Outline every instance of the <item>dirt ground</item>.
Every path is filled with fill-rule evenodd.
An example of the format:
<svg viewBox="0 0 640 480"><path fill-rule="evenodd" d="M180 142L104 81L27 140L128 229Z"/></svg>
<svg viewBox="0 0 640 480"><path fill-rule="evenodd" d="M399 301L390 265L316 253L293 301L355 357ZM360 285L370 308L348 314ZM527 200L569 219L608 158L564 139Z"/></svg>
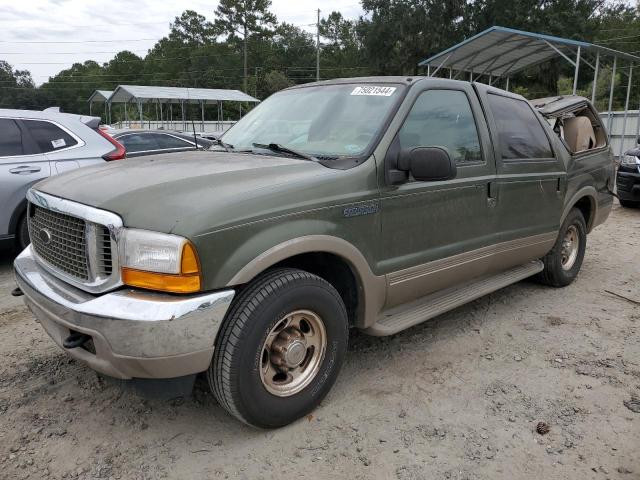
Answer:
<svg viewBox="0 0 640 480"><path fill-rule="evenodd" d="M200 379L191 397L168 400L143 398L113 382L106 381L82 365L67 358L48 338L19 299L8 295L12 288L11 259L5 252L0 263L0 478L100 478L109 479L274 478L521 479L640 479L640 398L640 359L640 306L609 292L640 301L640 210L625 210L616 206L608 222L590 235L584 264L577 282L564 289L550 289L528 281L516 284L391 338L371 338L353 331L348 356L336 386L313 415L277 431L260 431L245 426L228 416L216 403ZM547 435L535 433L540 420L551 426Z"/></svg>

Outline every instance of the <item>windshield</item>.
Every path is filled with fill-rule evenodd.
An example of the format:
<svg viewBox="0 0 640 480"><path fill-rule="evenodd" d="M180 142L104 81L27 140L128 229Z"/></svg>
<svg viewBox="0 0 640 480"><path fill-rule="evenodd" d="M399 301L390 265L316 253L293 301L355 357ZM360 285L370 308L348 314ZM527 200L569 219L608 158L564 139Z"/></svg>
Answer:
<svg viewBox="0 0 640 480"><path fill-rule="evenodd" d="M371 145L401 93L402 86L379 86L359 84L343 84L308 87L282 91L271 96L234 125L221 139L236 150L252 150L258 145L276 144L317 157L357 156L363 154Z"/></svg>

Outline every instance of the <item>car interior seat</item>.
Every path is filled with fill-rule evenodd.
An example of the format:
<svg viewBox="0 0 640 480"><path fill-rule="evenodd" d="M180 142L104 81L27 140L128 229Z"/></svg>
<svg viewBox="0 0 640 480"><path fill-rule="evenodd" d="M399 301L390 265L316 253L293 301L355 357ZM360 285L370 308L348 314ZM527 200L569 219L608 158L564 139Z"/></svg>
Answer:
<svg viewBox="0 0 640 480"><path fill-rule="evenodd" d="M572 152L578 152L588 150L593 148L597 145L595 132L590 120L590 119L584 116L564 118L564 139Z"/></svg>

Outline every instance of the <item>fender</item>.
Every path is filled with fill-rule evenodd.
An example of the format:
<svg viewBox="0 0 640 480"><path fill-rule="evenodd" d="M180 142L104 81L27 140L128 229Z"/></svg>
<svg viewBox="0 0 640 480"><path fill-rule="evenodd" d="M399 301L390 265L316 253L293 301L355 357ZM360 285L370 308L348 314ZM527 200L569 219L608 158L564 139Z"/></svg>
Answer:
<svg viewBox="0 0 640 480"><path fill-rule="evenodd" d="M273 247L261 254L246 265L228 282L227 287L247 283L265 270L286 259L300 254L318 252L333 254L341 258L352 268L358 284L358 288L362 301L356 321L356 326L365 328L375 323L379 314L386 300L386 281L385 276L378 276L374 274L362 253L352 244L341 238L325 235L309 235L288 240Z"/></svg>
<svg viewBox="0 0 640 480"><path fill-rule="evenodd" d="M597 217L598 209L598 204L597 200L598 196L596 189L592 186L584 186L574 193L570 199L565 205L560 221L561 226L570 211L580 199L586 196L590 200L591 206L591 214L589 219L586 219L588 233L592 231L594 219Z"/></svg>

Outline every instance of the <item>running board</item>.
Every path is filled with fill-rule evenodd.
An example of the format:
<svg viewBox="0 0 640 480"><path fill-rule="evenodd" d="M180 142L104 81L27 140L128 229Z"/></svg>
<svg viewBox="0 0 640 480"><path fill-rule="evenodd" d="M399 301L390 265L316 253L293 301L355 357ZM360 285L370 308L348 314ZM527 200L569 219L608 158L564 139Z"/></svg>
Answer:
<svg viewBox="0 0 640 480"><path fill-rule="evenodd" d="M483 296L536 274L545 269L541 260L535 260L509 270L490 276L481 277L461 286L457 286L433 293L414 302L390 309L382 313L376 324L364 330L364 333L376 336L384 336L394 334L451 310Z"/></svg>

